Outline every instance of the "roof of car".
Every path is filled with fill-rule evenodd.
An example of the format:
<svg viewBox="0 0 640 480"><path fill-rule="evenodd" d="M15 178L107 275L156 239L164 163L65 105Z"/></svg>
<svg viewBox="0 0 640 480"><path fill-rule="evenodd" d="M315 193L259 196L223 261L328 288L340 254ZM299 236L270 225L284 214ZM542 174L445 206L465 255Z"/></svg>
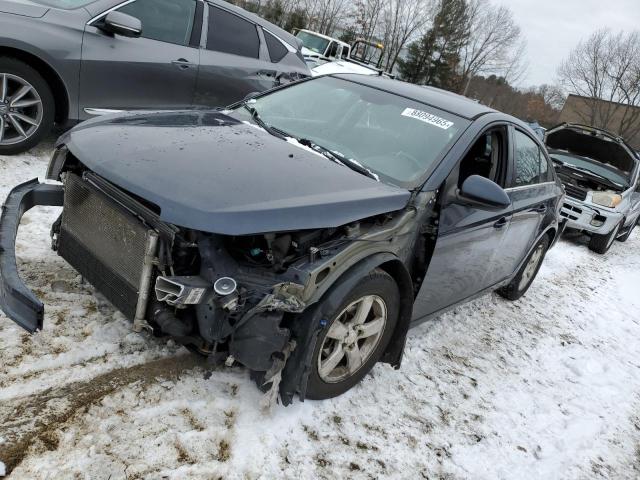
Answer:
<svg viewBox="0 0 640 480"><path fill-rule="evenodd" d="M383 90L418 101L423 103L468 119L474 119L482 115L489 113L494 113L497 111L461 95L433 87L417 85L381 76L375 75L343 74L334 74L335 77L342 78Z"/></svg>

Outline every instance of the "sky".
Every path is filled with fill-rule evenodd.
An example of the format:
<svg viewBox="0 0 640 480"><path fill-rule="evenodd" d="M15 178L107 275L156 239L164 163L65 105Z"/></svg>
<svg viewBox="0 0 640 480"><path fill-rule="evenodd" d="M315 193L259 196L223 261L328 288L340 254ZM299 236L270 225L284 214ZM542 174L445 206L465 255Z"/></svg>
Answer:
<svg viewBox="0 0 640 480"><path fill-rule="evenodd" d="M557 68L581 39L587 37L595 30L606 27L616 31L622 30L627 31L640 30L640 0L497 0L513 10L516 22L520 25L528 46L527 51L529 62L527 74L520 83L524 87L546 83L555 83Z"/></svg>

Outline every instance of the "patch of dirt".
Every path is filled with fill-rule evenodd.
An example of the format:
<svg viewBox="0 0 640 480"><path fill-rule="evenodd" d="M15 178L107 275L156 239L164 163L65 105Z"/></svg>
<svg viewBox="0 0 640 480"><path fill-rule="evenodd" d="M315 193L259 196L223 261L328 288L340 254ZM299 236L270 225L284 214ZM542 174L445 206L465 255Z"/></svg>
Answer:
<svg viewBox="0 0 640 480"><path fill-rule="evenodd" d="M97 403L115 391L135 382L142 387L155 382L160 378L169 380L178 378L182 373L204 364L203 359L195 355L183 355L159 360L131 367L117 369L94 378L87 382L73 383L60 388L52 388L33 396L3 403L0 407L0 430L5 441L0 452L0 459L5 465L8 474L17 467L26 456L33 453L33 449L39 447L48 450L56 450L58 442L57 432L79 412L86 411L87 407ZM219 457L228 459L230 454L229 444L224 440L220 445Z"/></svg>

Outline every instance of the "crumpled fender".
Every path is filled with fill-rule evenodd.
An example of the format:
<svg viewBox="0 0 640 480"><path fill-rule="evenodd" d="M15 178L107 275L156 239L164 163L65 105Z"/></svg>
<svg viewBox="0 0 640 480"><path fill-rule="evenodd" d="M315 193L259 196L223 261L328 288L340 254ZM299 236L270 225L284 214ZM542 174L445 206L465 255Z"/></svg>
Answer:
<svg viewBox="0 0 640 480"><path fill-rule="evenodd" d="M62 185L40 184L37 178L16 186L11 192L4 203L0 217L0 309L11 319L26 330L32 333L43 328L44 306L26 286L18 274L15 253L15 241L20 221L25 212L37 205L62 206L64 201L64 191Z"/></svg>
<svg viewBox="0 0 640 480"><path fill-rule="evenodd" d="M280 394L283 405L290 405L295 394L298 394L301 401L305 400L307 384L312 364L312 357L319 334L327 326L331 314L336 311L346 296L357 284L363 277L376 268L380 267L386 270L385 266L397 264L401 264L398 257L390 253L379 253L365 259L355 265L340 278L318 302L311 306L296 318L289 327L297 344L284 369L280 386ZM390 363L395 367L399 367L411 319L413 298L412 293L410 303L405 300L403 292L406 288L405 281L407 277L410 285L410 278L406 268L402 274L407 276L403 279L398 279L396 271L390 272L399 284L401 292L401 310L397 325L386 352L380 360Z"/></svg>

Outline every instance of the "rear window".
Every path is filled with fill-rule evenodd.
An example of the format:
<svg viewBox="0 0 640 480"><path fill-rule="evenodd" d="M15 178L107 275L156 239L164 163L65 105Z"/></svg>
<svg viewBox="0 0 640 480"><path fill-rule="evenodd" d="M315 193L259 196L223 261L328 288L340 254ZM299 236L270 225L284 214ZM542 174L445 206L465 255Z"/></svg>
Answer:
<svg viewBox="0 0 640 480"><path fill-rule="evenodd" d="M278 38L266 31L262 31L264 32L265 39L269 52L270 58L273 63L277 63L285 57L288 52L288 50L282 43Z"/></svg>
<svg viewBox="0 0 640 480"><path fill-rule="evenodd" d="M236 15L215 7L210 7L209 22L207 40L207 49L209 50L252 58L259 58L260 42L256 27L254 24Z"/></svg>

